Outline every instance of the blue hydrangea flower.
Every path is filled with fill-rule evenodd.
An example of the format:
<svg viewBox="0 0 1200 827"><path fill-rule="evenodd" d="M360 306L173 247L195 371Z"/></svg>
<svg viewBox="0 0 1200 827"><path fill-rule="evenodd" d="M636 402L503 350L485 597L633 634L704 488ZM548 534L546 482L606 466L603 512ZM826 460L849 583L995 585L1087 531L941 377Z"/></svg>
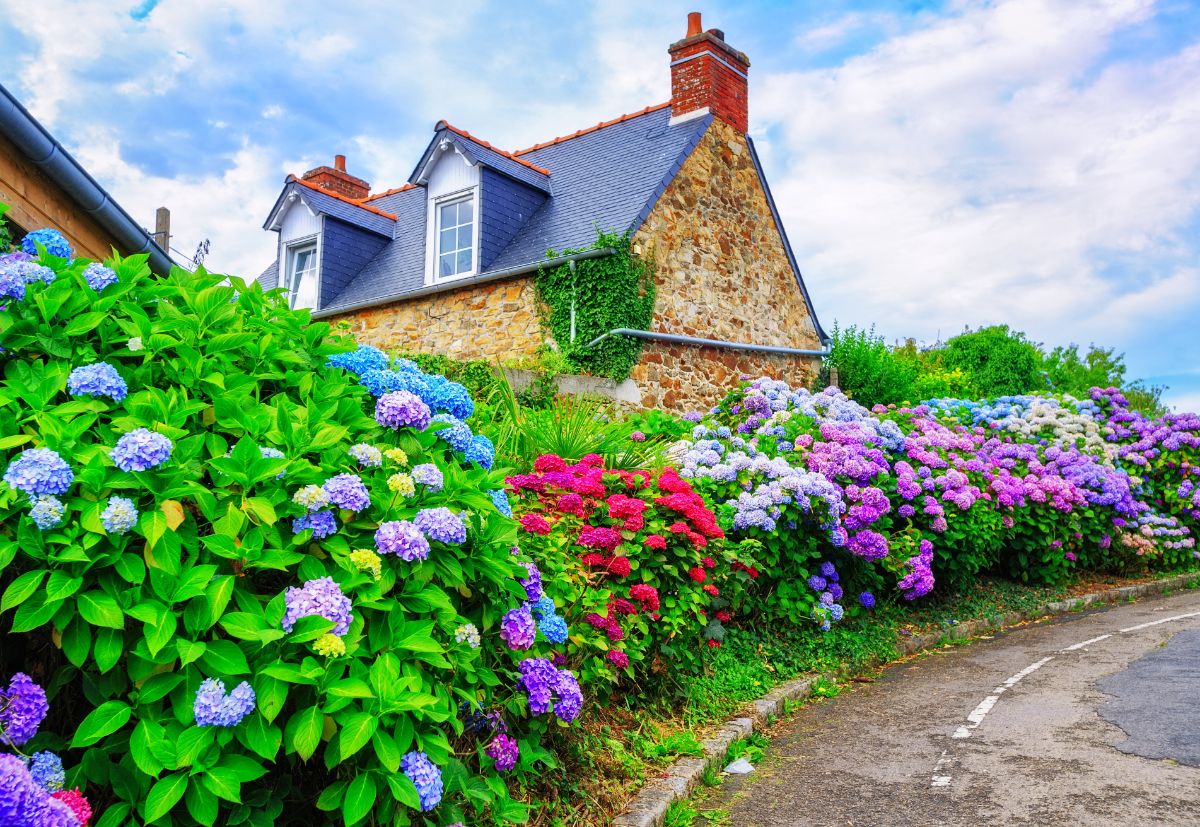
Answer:
<svg viewBox="0 0 1200 827"><path fill-rule="evenodd" d="M844 606L834 603L829 606L830 621L837 622L842 620L844 616Z"/></svg>
<svg viewBox="0 0 1200 827"><path fill-rule="evenodd" d="M24 238L21 246L24 251L32 256L39 256L38 243L42 246L48 254L69 260L73 259L73 251L68 241L57 229L45 228L30 232Z"/></svg>
<svg viewBox="0 0 1200 827"><path fill-rule="evenodd" d="M331 503L340 508L356 512L365 510L370 504L370 494L359 476L351 474L339 474L326 481L323 487Z"/></svg>
<svg viewBox="0 0 1200 827"><path fill-rule="evenodd" d="M34 781L48 792L54 792L63 789L65 782L65 771L60 757L53 752L43 751L32 754L29 765L29 772Z"/></svg>
<svg viewBox="0 0 1200 827"><path fill-rule="evenodd" d="M547 595L544 595L530 606L531 611L535 618L541 619L543 616L555 615L556 609L553 599Z"/></svg>
<svg viewBox="0 0 1200 827"><path fill-rule="evenodd" d="M118 281L117 274L111 269L99 263L92 263L87 266L83 273L83 277L90 288L98 292Z"/></svg>
<svg viewBox="0 0 1200 827"><path fill-rule="evenodd" d="M118 535L125 534L137 524L139 513L133 501L124 497L112 496L100 516L101 522L106 532Z"/></svg>
<svg viewBox="0 0 1200 827"><path fill-rule="evenodd" d="M360 443L351 447L348 451L350 457L364 467L381 467L383 460L382 453L379 448L365 443Z"/></svg>
<svg viewBox="0 0 1200 827"><path fill-rule="evenodd" d="M537 625L538 629L549 642L557 644L564 643L568 636L568 628L564 619L555 613L542 616Z"/></svg>
<svg viewBox="0 0 1200 827"><path fill-rule="evenodd" d="M449 427L443 428L437 431L437 437L448 444L454 451L467 452L471 446L473 434L470 427L450 414L441 413L434 416L432 422L448 423Z"/></svg>
<svg viewBox="0 0 1200 827"><path fill-rule="evenodd" d="M27 286L38 282L49 284L55 281L56 273L50 268L33 261L11 263L11 269L24 280Z"/></svg>
<svg viewBox="0 0 1200 827"><path fill-rule="evenodd" d="M442 490L444 483L443 475L436 465L429 463L425 463L413 467L411 476L415 482L427 487L430 491L435 493Z"/></svg>
<svg viewBox="0 0 1200 827"><path fill-rule="evenodd" d="M170 458L173 447L171 440L165 436L144 428L138 428L121 436L109 455L118 468L127 472L143 471L163 464Z"/></svg>
<svg viewBox="0 0 1200 827"><path fill-rule="evenodd" d="M430 509L424 509L415 516L414 523L417 527L428 539L451 544L461 544L467 540L467 528L461 517L447 508L441 507Z"/></svg>
<svg viewBox="0 0 1200 827"><path fill-rule="evenodd" d="M819 575L813 575L809 577L807 582L810 588L816 591L823 591L827 585L827 580Z"/></svg>
<svg viewBox="0 0 1200 827"><path fill-rule="evenodd" d="M511 518L514 516L506 490L502 489L494 489L487 493L499 512L505 516Z"/></svg>
<svg viewBox="0 0 1200 827"><path fill-rule="evenodd" d="M821 564L820 570L820 574L828 580L836 582L839 576L833 563L826 561Z"/></svg>
<svg viewBox="0 0 1200 827"><path fill-rule="evenodd" d="M255 709L256 695L251 685L244 681L226 695L224 683L219 679L208 678L202 682L196 693L193 710L196 726L234 727Z"/></svg>
<svg viewBox="0 0 1200 827"><path fill-rule="evenodd" d="M74 368L68 376L67 386L68 392L73 396L108 397L119 403L125 398L128 392L127 384L114 367L105 361Z"/></svg>
<svg viewBox="0 0 1200 827"><path fill-rule="evenodd" d="M343 593L339 585L329 576L308 580L302 588L290 587L285 592L285 613L280 624L285 632L291 632L298 618L308 616L321 616L335 623L331 633L339 637L346 634L353 619L351 599Z"/></svg>
<svg viewBox="0 0 1200 827"><path fill-rule="evenodd" d="M25 297L26 283L21 273L11 266L1 266L0 271L0 299L11 299L19 301Z"/></svg>
<svg viewBox="0 0 1200 827"><path fill-rule="evenodd" d="M477 463L485 470L490 470L494 464L495 450L492 441L484 435L476 434L473 438L470 446L465 453L465 458L469 461Z"/></svg>
<svg viewBox="0 0 1200 827"><path fill-rule="evenodd" d="M44 448L37 448L24 450L7 468L4 475L4 481L12 488L22 491L31 497L43 494L51 494L56 495L66 493L72 483L74 475L70 467L55 451Z"/></svg>
<svg viewBox="0 0 1200 827"><path fill-rule="evenodd" d="M424 534L414 523L406 521L388 521L381 524L377 530L374 537L377 550L382 554L393 554L408 562L427 559L430 551L430 545Z"/></svg>
<svg viewBox="0 0 1200 827"><path fill-rule="evenodd" d="M60 525L65 511L64 505L57 497L50 495L39 495L33 499L30 514L36 525L43 531L54 528Z"/></svg>
<svg viewBox="0 0 1200 827"><path fill-rule="evenodd" d="M304 515L293 520L293 532L298 534L308 529L312 530L314 539L322 539L335 533L338 529L336 519L332 511L326 510Z"/></svg>
<svg viewBox="0 0 1200 827"><path fill-rule="evenodd" d="M428 757L424 752L413 751L406 754L401 761L401 770L417 788L421 810L427 812L433 809L440 803L443 793L443 782L440 769Z"/></svg>
<svg viewBox="0 0 1200 827"><path fill-rule="evenodd" d="M386 368L388 364L388 357L380 349L367 345L361 345L354 351L333 355L326 363L326 367L335 367L344 369L360 377L369 370L377 370Z"/></svg>
<svg viewBox="0 0 1200 827"><path fill-rule="evenodd" d="M447 412L459 420L466 420L474 413L474 404L464 386L448 380L442 375L423 375L426 386L426 392L419 394L429 407L435 410Z"/></svg>

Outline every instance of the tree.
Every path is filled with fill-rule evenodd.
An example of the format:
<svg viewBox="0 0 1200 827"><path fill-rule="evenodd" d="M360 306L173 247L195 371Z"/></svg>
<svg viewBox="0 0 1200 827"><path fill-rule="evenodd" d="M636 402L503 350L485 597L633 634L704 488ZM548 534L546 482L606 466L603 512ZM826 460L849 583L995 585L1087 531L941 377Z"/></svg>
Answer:
<svg viewBox="0 0 1200 827"><path fill-rule="evenodd" d="M1048 390L1045 379L1041 374L1041 354L1037 345L1027 339L1023 333L1012 330L1006 325L995 325L964 333L950 339L941 354L942 363L948 370L961 370L981 396L994 397Z"/></svg>

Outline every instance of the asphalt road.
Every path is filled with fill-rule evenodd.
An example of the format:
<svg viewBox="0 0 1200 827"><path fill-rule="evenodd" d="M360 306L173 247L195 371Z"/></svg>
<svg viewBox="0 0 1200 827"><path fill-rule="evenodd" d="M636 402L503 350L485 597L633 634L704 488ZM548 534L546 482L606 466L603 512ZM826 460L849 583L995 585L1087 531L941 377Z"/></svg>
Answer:
<svg viewBox="0 0 1200 827"><path fill-rule="evenodd" d="M944 649L885 671L876 681L810 705L774 730L772 748L753 774L729 777L701 803L701 810L727 810L729 824L741 827L782 827L786 825L928 826L1026 825L1040 827L1200 825L1200 594L1186 593L1085 613L1017 629L966 646Z"/></svg>

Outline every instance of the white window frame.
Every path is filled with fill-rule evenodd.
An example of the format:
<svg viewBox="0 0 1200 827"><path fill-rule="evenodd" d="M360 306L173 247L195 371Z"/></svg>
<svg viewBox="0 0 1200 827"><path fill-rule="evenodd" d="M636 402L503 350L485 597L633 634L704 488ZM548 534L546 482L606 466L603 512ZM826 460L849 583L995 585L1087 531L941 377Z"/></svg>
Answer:
<svg viewBox="0 0 1200 827"><path fill-rule="evenodd" d="M316 282L316 290L314 303L310 310L318 310L321 306L321 232L288 241L284 246L281 262L283 266L283 285L287 290L289 308L296 309L295 303L298 293L297 289L299 285L294 283L294 265L299 253L312 249L314 256L313 276Z"/></svg>
<svg viewBox="0 0 1200 827"><path fill-rule="evenodd" d="M480 189L478 184L429 199L429 208L427 218L427 256L426 279L427 285L441 284L472 277L479 273L480 259L481 216ZM471 268L465 272L449 276L440 276L440 208L449 204L469 200L473 204L472 250Z"/></svg>

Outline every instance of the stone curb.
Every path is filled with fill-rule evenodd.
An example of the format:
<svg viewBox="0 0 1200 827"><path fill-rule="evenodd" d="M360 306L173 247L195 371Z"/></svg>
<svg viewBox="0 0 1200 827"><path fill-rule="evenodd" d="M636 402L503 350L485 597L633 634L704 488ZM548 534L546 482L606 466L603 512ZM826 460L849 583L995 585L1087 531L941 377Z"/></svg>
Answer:
<svg viewBox="0 0 1200 827"><path fill-rule="evenodd" d="M660 776L649 780L611 823L615 827L662 827L669 807L673 802L688 798L699 784L705 771L710 768L719 768L724 764L727 750L736 741L764 728L771 719L782 714L786 702L808 699L814 683L821 679L836 680L837 674L800 677L781 684L759 699L746 704L744 716L725 721L713 737L702 742L705 756L678 759ZM954 626L952 636L942 632L903 638L897 645L902 657L952 642L957 643L1027 621L1047 618L1095 605L1115 603L1133 598L1155 595L1181 587L1200 578L1200 573L1192 572L1142 584L1117 588L1041 605L1027 613L1015 612L989 618L970 621Z"/></svg>

